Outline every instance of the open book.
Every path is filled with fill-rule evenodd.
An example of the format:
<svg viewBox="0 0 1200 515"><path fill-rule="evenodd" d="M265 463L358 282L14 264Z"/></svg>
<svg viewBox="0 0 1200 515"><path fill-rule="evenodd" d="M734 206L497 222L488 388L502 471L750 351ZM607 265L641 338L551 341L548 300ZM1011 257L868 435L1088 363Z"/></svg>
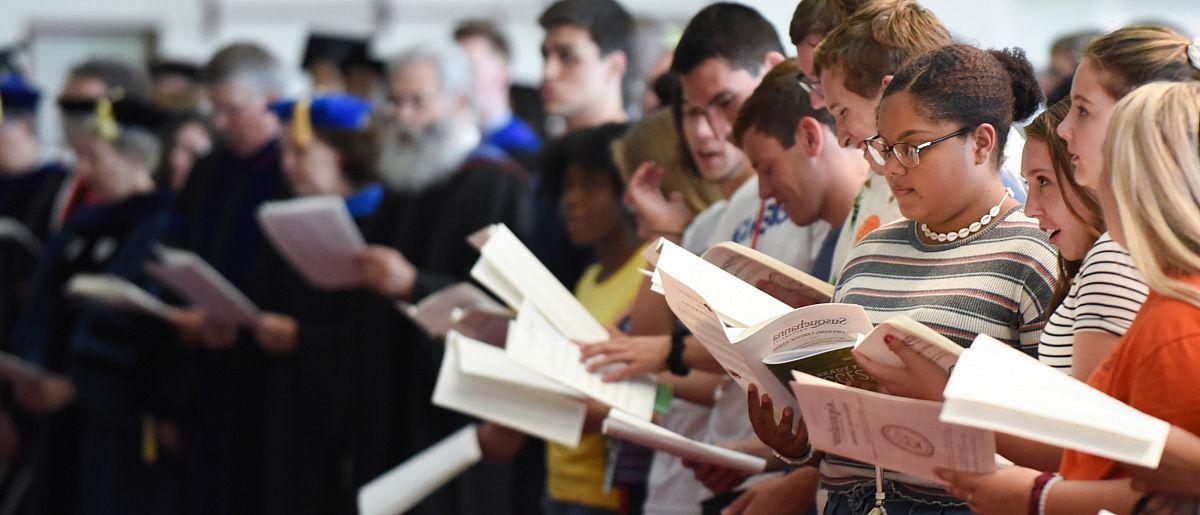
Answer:
<svg viewBox="0 0 1200 515"><path fill-rule="evenodd" d="M792 387L798 400L812 446L823 451L940 483L933 470L938 467L974 473L994 472L996 466L994 434L989 431L946 423L939 420L940 403L899 397L853 388L796 372Z"/></svg>
<svg viewBox="0 0 1200 515"><path fill-rule="evenodd" d="M356 496L360 515L398 515L407 511L467 469L482 459L482 452L479 445L476 425L468 425L362 487Z"/></svg>
<svg viewBox="0 0 1200 515"><path fill-rule="evenodd" d="M766 462L763 458L705 443L695 441L647 421L636 418L617 410L612 410L603 422L602 432L607 435L631 442L692 461L713 464L734 469L749 474L756 474L765 470Z"/></svg>
<svg viewBox="0 0 1200 515"><path fill-rule="evenodd" d="M538 310L561 334L574 341L589 342L605 341L609 338L608 331L578 301L504 224L496 224L483 229L469 237L472 244L479 245L481 256L471 271L471 276L499 297L513 310L519 310L527 302Z"/></svg>
<svg viewBox="0 0 1200 515"><path fill-rule="evenodd" d="M67 295L112 308L157 317L164 320L169 320L177 309L165 303L124 278L109 274L76 274L67 283L65 287Z"/></svg>
<svg viewBox="0 0 1200 515"><path fill-rule="evenodd" d="M988 429L1148 468L1156 468L1161 458L1170 425L1166 422L1145 414L1069 376L1053 369L989 336L979 335L958 360L944 393L945 401L940 417L944 421Z"/></svg>
<svg viewBox="0 0 1200 515"><path fill-rule="evenodd" d="M601 379L605 371L589 372L581 359L580 346L567 338L528 302L518 312L516 321L510 328L505 353L513 361L559 382L576 391L616 409L622 410L643 420L648 420L652 417L657 391L656 382L647 378L638 378L617 382L605 382Z"/></svg>
<svg viewBox="0 0 1200 515"><path fill-rule="evenodd" d="M204 310L210 317L241 325L253 325L259 314L258 308L241 292L200 257L189 251L160 246L157 250L159 262L146 264L146 271L157 280L161 282L186 301L192 307Z"/></svg>
<svg viewBox="0 0 1200 515"><path fill-rule="evenodd" d="M786 386L791 382L793 372L799 372L838 383L862 389L876 391L880 389L877 383L859 367L852 353L856 342L839 342L784 351L772 354L763 359L763 364L767 366L779 381Z"/></svg>
<svg viewBox="0 0 1200 515"><path fill-rule="evenodd" d="M444 337L459 322L468 315L468 310L473 313L492 313L501 318L512 318L515 314L469 282L461 282L437 291L427 296L415 305L406 303L398 304L402 311L430 335L436 337Z"/></svg>
<svg viewBox="0 0 1200 515"><path fill-rule="evenodd" d="M702 258L740 279L782 300L791 306L797 307L830 302L834 292L834 286L826 281L819 279L761 252L734 242L723 242L713 246L703 253Z"/></svg>
<svg viewBox="0 0 1200 515"><path fill-rule="evenodd" d="M678 281L686 284L710 303L711 309L717 313L722 322L733 327L751 327L765 320L773 319L792 310L789 305L756 288L749 283L665 239L660 239L653 248L658 249L654 272L652 276L652 289L665 294L661 273L669 273Z"/></svg>
<svg viewBox="0 0 1200 515"><path fill-rule="evenodd" d="M330 290L358 287L362 279L354 258L366 248L366 243L348 211L344 199L334 196L320 196L264 203L258 210L259 224L275 246L313 287Z"/></svg>
<svg viewBox="0 0 1200 515"><path fill-rule="evenodd" d="M857 350L872 360L885 365L899 368L904 366L900 358L887 347L886 342L889 338L899 339L919 354L936 363L944 369L949 371L963 352L963 348L930 328L904 315L897 315L880 324L862 338L857 346Z"/></svg>
<svg viewBox="0 0 1200 515"><path fill-rule="evenodd" d="M658 268L667 302L674 313L741 387L746 388L752 383L758 385L761 391L771 396L777 415L786 407L797 408L796 400L763 362L767 357L781 352L855 342L858 334L869 332L872 327L866 314L860 306L845 304L821 304L790 310L746 328L727 327L722 321L714 307L719 303L736 304L742 300L735 292L714 292L709 295L698 293L691 282L684 284L662 265L668 257L664 252Z"/></svg>
<svg viewBox="0 0 1200 515"><path fill-rule="evenodd" d="M586 414L586 403L582 395L536 372L515 363L506 356L505 351L494 346L464 337L453 331L447 335L444 356L431 401L436 405L500 424L546 440L573 447L579 443Z"/></svg>

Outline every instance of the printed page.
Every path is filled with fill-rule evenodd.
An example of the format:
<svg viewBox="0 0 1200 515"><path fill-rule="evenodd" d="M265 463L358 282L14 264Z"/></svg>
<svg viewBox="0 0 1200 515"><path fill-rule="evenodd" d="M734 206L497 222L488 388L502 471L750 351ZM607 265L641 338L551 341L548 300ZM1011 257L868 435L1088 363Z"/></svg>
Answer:
<svg viewBox="0 0 1200 515"><path fill-rule="evenodd" d="M601 381L604 371L588 372L585 364L581 362L579 346L558 331L528 300L518 313L514 328L510 332L506 347L506 354L515 362L545 375L613 408L619 409L645 420L651 419L657 391L655 382L649 377L609 383Z"/></svg>
<svg viewBox="0 0 1200 515"><path fill-rule="evenodd" d="M253 325L259 314L258 308L241 292L200 257L188 251L161 247L159 251L161 263L147 263L146 271L157 280L161 282L186 301L192 307L201 309L214 318L246 326Z"/></svg>
<svg viewBox="0 0 1200 515"><path fill-rule="evenodd" d="M602 433L689 460L731 468L749 474L756 474L765 470L766 462L763 458L692 440L653 423L636 418L617 410L612 410L603 423Z"/></svg>
<svg viewBox="0 0 1200 515"><path fill-rule="evenodd" d="M469 425L452 434L440 442L416 455L378 478L363 486L358 492L358 507L360 515L398 515L409 510L425 498L482 459L475 425Z"/></svg>
<svg viewBox="0 0 1200 515"><path fill-rule="evenodd" d="M884 322L861 338L856 349L872 360L888 366L902 368L904 365L900 358L887 347L886 338L897 338L918 353L936 363L944 369L949 370L956 362L963 349L953 342L924 325L904 315L898 315Z"/></svg>
<svg viewBox="0 0 1200 515"><path fill-rule="evenodd" d="M1037 360L986 335L979 335L970 347L962 353L944 392L946 401L941 416L945 421L998 431L1060 447L1073 449L1143 467L1156 468L1161 458L1170 424L1139 411L1067 375L1041 364Z"/></svg>
<svg viewBox="0 0 1200 515"><path fill-rule="evenodd" d="M521 289L511 282L501 269L499 265L482 255L470 271L470 276L498 297L509 307L514 310L518 309L524 301L524 295Z"/></svg>
<svg viewBox="0 0 1200 515"><path fill-rule="evenodd" d="M512 313L470 282L462 282L442 289L429 295L416 305L407 305L402 311L432 336L443 337L454 325L453 315L455 311L469 308L486 310L498 313Z"/></svg>
<svg viewBox="0 0 1200 515"><path fill-rule="evenodd" d="M536 437L573 447L578 445L586 414L586 403L575 393L558 385L537 373L511 362L502 350L486 344L456 336L447 340L446 349L431 401L436 405L506 426Z"/></svg>
<svg viewBox="0 0 1200 515"><path fill-rule="evenodd" d="M746 351L730 343L730 334L742 330L726 328L705 298L664 270L661 274L666 300L673 313L692 333L721 365L731 378L745 390L752 384L759 384L759 391L768 394L771 398L778 418L785 407L798 408L794 398L785 386L778 381L761 361L766 354L751 362L755 353Z"/></svg>
<svg viewBox="0 0 1200 515"><path fill-rule="evenodd" d="M995 437L990 431L944 423L938 419L941 403L892 396L853 388L795 372L793 387L813 446L823 451L940 483L933 470L938 467L976 473L987 473L995 470Z"/></svg>
<svg viewBox="0 0 1200 515"><path fill-rule="evenodd" d="M676 280L685 284L706 300L725 323L737 327L750 327L793 310L789 306L703 259L668 241L662 240L657 270L671 274Z"/></svg>
<svg viewBox="0 0 1200 515"><path fill-rule="evenodd" d="M334 196L322 196L264 203L258 210L258 222L274 245L303 276L314 287L327 290L352 288L360 285L363 281L354 257L366 249L366 243L348 211L344 199Z"/></svg>
<svg viewBox="0 0 1200 515"><path fill-rule="evenodd" d="M169 320L177 310L125 279L110 274L76 274L66 284L65 289L68 295L116 309L157 317L164 320Z"/></svg>
<svg viewBox="0 0 1200 515"><path fill-rule="evenodd" d="M834 291L834 286L763 253L743 246L734 242L724 242L713 246L703 254L703 258L729 273L782 301L790 306L799 307L830 302Z"/></svg>
<svg viewBox="0 0 1200 515"><path fill-rule="evenodd" d="M497 274L506 279L500 291L492 290L507 302L519 300L523 303L531 302L557 330L571 340L585 342L597 342L609 340L608 332L553 275L505 225L498 225L493 228L487 242L481 249L481 261L489 262L492 270L481 269L480 273L485 277L476 277L474 268L471 274L491 289L485 278L495 284L495 278L487 276ZM518 291L520 295L514 295L505 289ZM522 304L509 305L515 309Z"/></svg>

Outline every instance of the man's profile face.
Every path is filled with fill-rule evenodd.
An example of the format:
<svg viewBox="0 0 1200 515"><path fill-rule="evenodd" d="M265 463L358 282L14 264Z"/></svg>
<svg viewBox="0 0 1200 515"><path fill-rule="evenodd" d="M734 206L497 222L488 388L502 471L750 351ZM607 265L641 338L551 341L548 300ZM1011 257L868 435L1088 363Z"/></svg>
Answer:
<svg viewBox="0 0 1200 515"><path fill-rule="evenodd" d="M541 96L548 114L569 118L580 115L604 96L604 89L610 82L615 71L611 59L601 55L600 48L592 39L587 29L581 26L565 24L548 29L542 44L543 67L541 89Z"/></svg>

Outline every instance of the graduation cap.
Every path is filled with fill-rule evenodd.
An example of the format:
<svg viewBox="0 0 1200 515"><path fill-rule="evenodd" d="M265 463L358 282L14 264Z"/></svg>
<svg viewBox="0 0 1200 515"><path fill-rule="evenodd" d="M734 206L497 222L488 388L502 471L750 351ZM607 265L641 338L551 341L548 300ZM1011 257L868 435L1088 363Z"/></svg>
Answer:
<svg viewBox="0 0 1200 515"><path fill-rule="evenodd" d="M303 68L309 68L313 63L321 61L333 61L342 69L353 63L358 63L365 60L369 60L368 41L364 39L315 33L308 36L302 63Z"/></svg>
<svg viewBox="0 0 1200 515"><path fill-rule="evenodd" d="M156 78L173 75L182 77L192 82L197 82L200 78L201 68L197 65L192 63L176 60L157 60L149 65L148 70L151 77Z"/></svg>
<svg viewBox="0 0 1200 515"><path fill-rule="evenodd" d="M36 111L42 95L39 90L24 80L19 74L9 74L0 78L0 118L3 112L13 113L24 112L28 113Z"/></svg>
<svg viewBox="0 0 1200 515"><path fill-rule="evenodd" d="M371 105L366 101L348 94L332 94L311 98L276 101L270 105L271 110L277 114L281 121L291 124L292 135L298 145L304 146L311 140L313 130L318 128L353 131L361 131L367 128L370 121Z"/></svg>
<svg viewBox="0 0 1200 515"><path fill-rule="evenodd" d="M115 141L123 128L138 128L154 133L159 132L171 122L171 114L147 102L126 98L119 92L97 99L60 98L57 103L64 116L73 117L94 117L95 129L101 138L109 142Z"/></svg>

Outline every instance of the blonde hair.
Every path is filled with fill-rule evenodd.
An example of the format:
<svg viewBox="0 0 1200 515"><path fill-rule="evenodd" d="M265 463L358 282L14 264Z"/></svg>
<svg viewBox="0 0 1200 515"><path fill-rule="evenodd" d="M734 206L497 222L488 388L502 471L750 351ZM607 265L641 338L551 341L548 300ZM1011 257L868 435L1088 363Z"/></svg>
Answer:
<svg viewBox="0 0 1200 515"><path fill-rule="evenodd" d="M1109 126L1105 150L1125 243L1148 286L1158 293L1200 307L1200 288L1181 280L1181 276L1200 275L1200 82L1159 82L1140 87L1124 97L1115 107Z"/></svg>
<svg viewBox="0 0 1200 515"><path fill-rule="evenodd" d="M1084 51L1083 58L1091 61L1108 73L1100 82L1105 92L1115 99L1119 99L1137 87L1157 80L1180 81L1200 78L1200 70L1190 63L1188 55L1189 46L1192 42L1186 37L1168 28L1155 25L1140 25L1121 28L1094 40Z"/></svg>
<svg viewBox="0 0 1200 515"><path fill-rule="evenodd" d="M633 174L643 162L652 161L664 168L665 172L661 187L664 193L680 191L693 214L697 214L722 198L718 187L704 180L687 168L683 154L684 149L670 108L660 108L631 126L624 135L612 142L612 153L623 178L627 184Z"/></svg>

